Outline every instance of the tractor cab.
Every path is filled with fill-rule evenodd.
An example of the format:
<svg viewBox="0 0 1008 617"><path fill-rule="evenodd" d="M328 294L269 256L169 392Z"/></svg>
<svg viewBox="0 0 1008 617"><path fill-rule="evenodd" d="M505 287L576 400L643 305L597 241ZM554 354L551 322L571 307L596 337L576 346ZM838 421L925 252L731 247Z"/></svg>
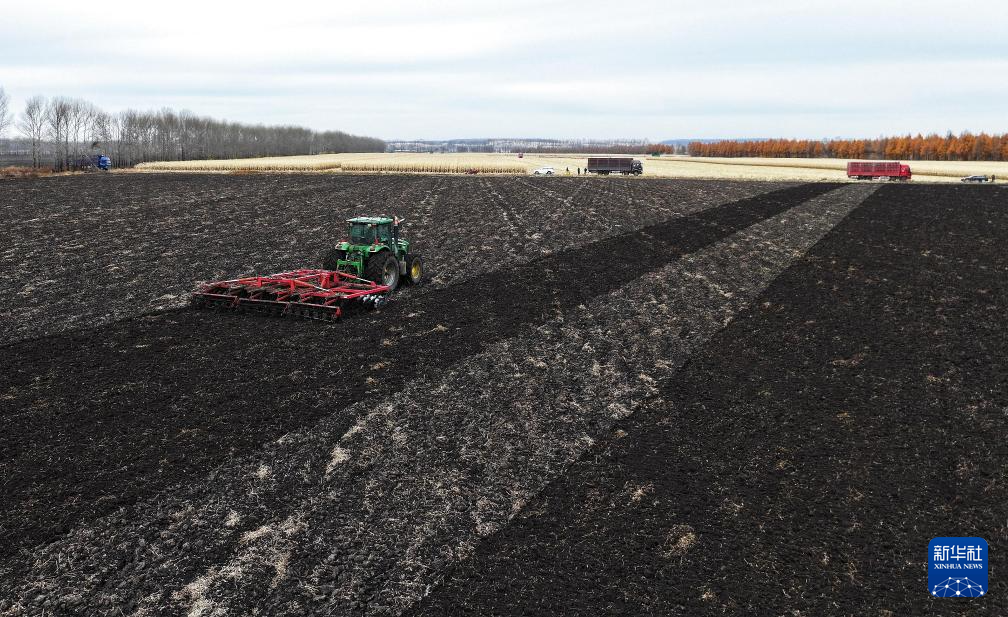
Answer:
<svg viewBox="0 0 1008 617"><path fill-rule="evenodd" d="M368 247L377 246L387 248L398 257L400 252L404 253L408 247L408 242L400 248L399 235L399 220L382 217L356 217L347 221L349 225L349 237L348 244L354 247Z"/></svg>
<svg viewBox="0 0 1008 617"><path fill-rule="evenodd" d="M348 219L348 238L338 243L323 259L323 267L328 270L336 270L360 276L395 289L402 274L409 282L418 282L422 275L422 262L418 256L410 252L410 242L400 236L402 221L397 218L367 216Z"/></svg>
<svg viewBox="0 0 1008 617"><path fill-rule="evenodd" d="M357 246L368 246L377 242L381 242L380 238L387 238L389 223L381 220L376 221L369 219L352 219L348 222L350 225L350 244Z"/></svg>
<svg viewBox="0 0 1008 617"><path fill-rule="evenodd" d="M360 246L373 244L376 238L376 232L374 224L358 221L349 221L349 243Z"/></svg>

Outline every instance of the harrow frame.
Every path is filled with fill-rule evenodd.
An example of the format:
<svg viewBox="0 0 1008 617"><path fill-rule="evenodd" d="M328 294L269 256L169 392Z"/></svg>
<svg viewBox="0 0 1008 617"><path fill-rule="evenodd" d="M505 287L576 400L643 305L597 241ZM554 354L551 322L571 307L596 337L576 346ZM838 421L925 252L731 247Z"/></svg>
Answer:
<svg viewBox="0 0 1008 617"><path fill-rule="evenodd" d="M350 307L377 307L385 303L390 291L389 287L345 272L319 269L301 269L292 271L202 283L193 294L194 305L236 310L254 310L270 314L289 315L332 321L339 319Z"/></svg>

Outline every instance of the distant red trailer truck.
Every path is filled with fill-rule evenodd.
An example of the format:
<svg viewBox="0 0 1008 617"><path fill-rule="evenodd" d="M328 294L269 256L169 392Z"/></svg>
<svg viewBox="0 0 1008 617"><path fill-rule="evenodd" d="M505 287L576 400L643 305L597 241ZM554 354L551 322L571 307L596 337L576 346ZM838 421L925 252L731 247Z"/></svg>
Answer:
<svg viewBox="0 0 1008 617"><path fill-rule="evenodd" d="M912 173L909 166L898 162L864 161L856 161L847 163L847 177L862 180L867 180L879 178L885 178L896 181L910 181Z"/></svg>

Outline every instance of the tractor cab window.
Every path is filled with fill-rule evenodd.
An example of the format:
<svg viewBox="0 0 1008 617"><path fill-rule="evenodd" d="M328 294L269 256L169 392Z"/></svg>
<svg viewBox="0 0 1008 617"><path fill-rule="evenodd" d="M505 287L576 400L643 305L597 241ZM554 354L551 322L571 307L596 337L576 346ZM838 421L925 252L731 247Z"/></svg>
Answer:
<svg viewBox="0 0 1008 617"><path fill-rule="evenodd" d="M366 223L352 223L350 229L350 240L351 244L362 245L372 244L374 241L374 226Z"/></svg>
<svg viewBox="0 0 1008 617"><path fill-rule="evenodd" d="M379 241L382 244L388 245L391 244L391 232L390 225L386 224L377 226L377 230Z"/></svg>

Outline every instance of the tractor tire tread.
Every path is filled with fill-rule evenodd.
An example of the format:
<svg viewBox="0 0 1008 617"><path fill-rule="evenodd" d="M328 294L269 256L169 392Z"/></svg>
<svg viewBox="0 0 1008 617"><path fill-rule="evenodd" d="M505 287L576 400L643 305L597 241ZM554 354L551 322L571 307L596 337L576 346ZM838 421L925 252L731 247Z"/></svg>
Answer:
<svg viewBox="0 0 1008 617"><path fill-rule="evenodd" d="M345 257L346 252L340 249L333 248L324 255L322 261L322 268L326 270L332 270L330 271L338 270L338 260L346 258Z"/></svg>
<svg viewBox="0 0 1008 617"><path fill-rule="evenodd" d="M422 257L419 253L407 253L404 259L406 267L405 279L412 285L417 285L422 281L425 275L425 269ZM414 279L412 275L412 265L414 261L418 261L420 265L420 273L418 277Z"/></svg>
<svg viewBox="0 0 1008 617"><path fill-rule="evenodd" d="M373 254L367 259L364 269L365 278L379 284L383 284L385 265L388 260L396 260L389 251L382 251ZM399 282L398 271L398 264L396 264L396 283L390 291L394 291Z"/></svg>

